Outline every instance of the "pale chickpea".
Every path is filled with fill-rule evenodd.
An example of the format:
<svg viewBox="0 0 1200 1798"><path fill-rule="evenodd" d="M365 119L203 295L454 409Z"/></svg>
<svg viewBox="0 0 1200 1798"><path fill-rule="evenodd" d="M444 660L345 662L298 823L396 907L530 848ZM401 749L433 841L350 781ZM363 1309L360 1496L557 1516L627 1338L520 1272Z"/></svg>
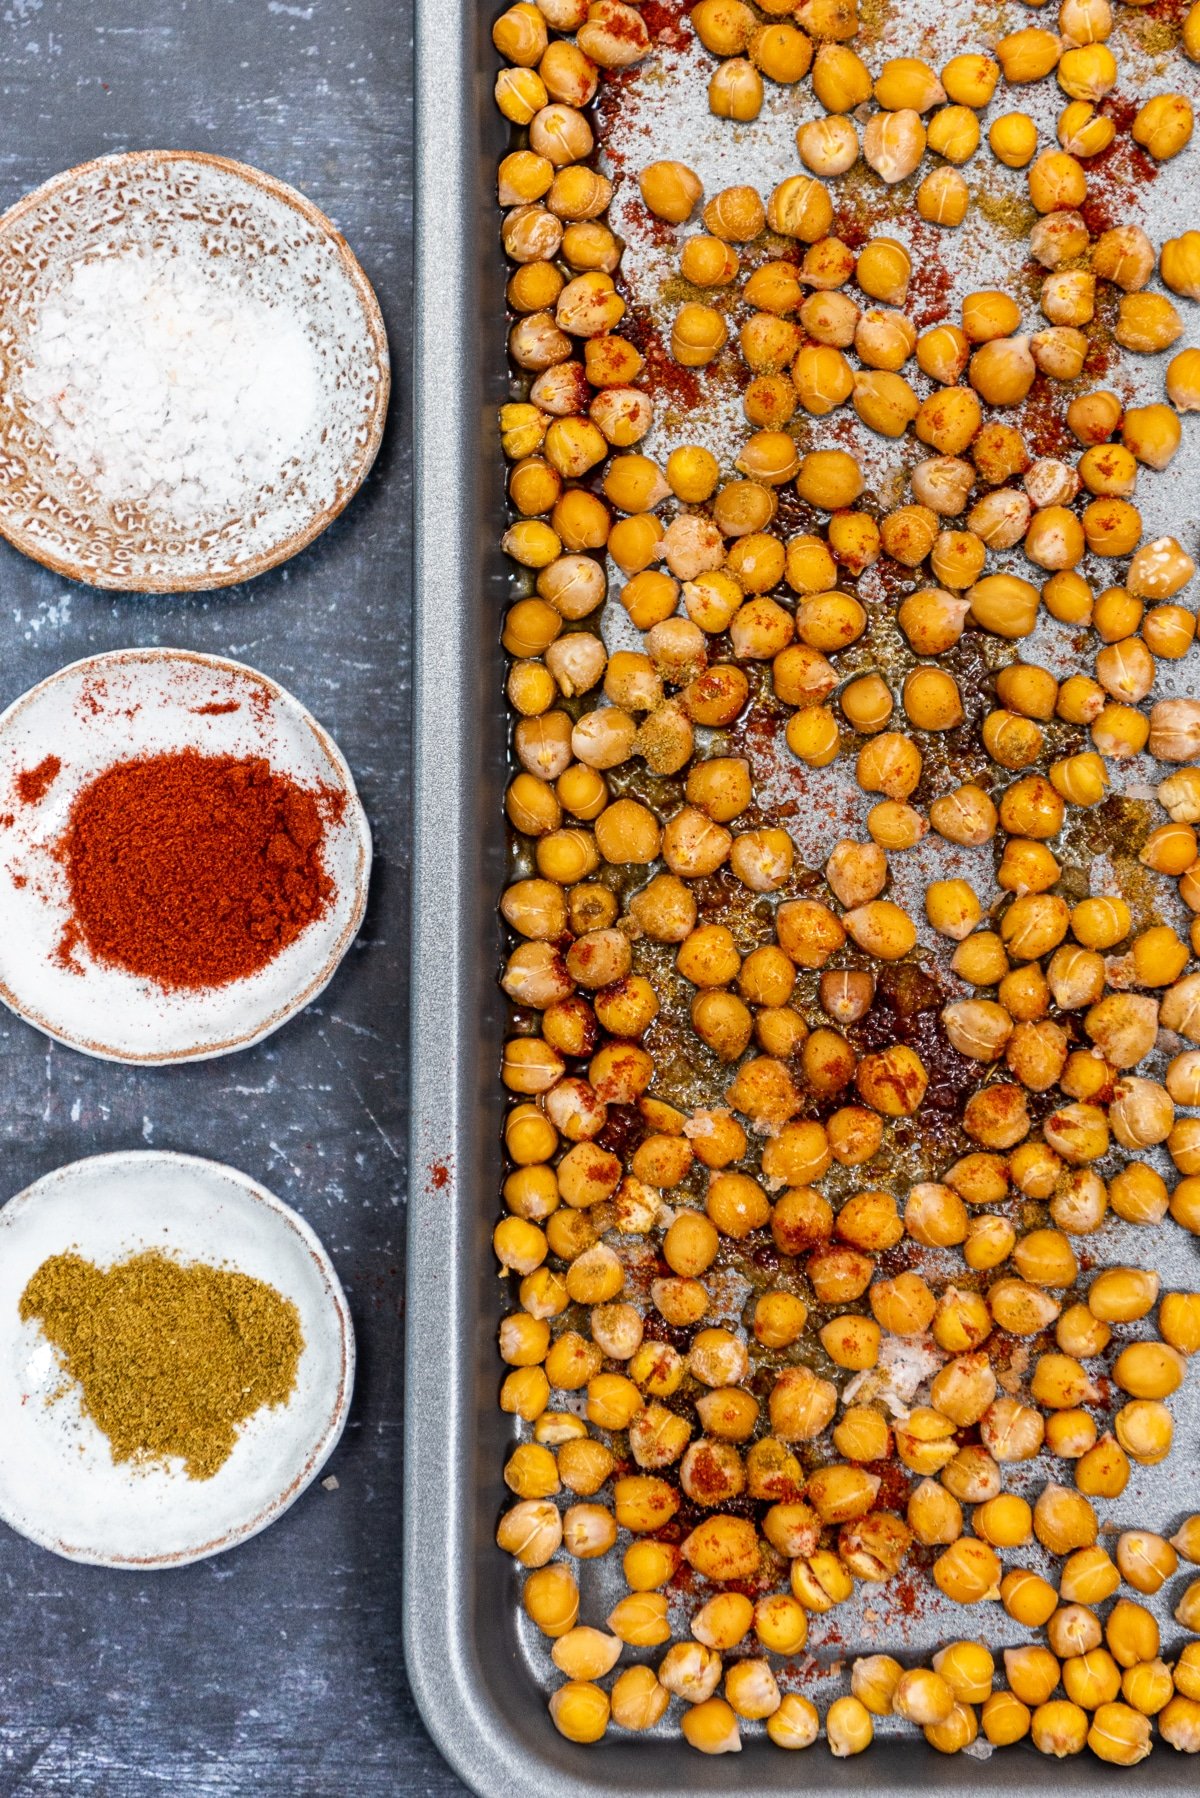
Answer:
<svg viewBox="0 0 1200 1798"><path fill-rule="evenodd" d="M862 312L856 327L854 346L860 360L869 366L895 372L900 369L912 354L916 343L916 329L906 315L894 309L875 307Z"/></svg>
<svg viewBox="0 0 1200 1798"><path fill-rule="evenodd" d="M860 153L859 139L852 121L843 115L833 115L803 124L796 132L797 146L802 162L815 175L826 178L840 175L852 168Z"/></svg>
<svg viewBox="0 0 1200 1798"><path fill-rule="evenodd" d="M816 342L844 348L852 344L860 309L848 295L838 292L817 292L810 295L800 306L798 318L808 336Z"/></svg>
<svg viewBox="0 0 1200 1798"><path fill-rule="evenodd" d="M1032 334L1030 341L1031 352L1038 369L1050 379L1061 382L1073 382L1081 373L1087 356L1089 345L1085 334L1073 324L1056 324Z"/></svg>
<svg viewBox="0 0 1200 1798"><path fill-rule="evenodd" d="M1195 562L1173 537L1163 537L1142 545L1134 556L1126 576L1126 588L1135 598L1170 599L1189 582L1195 571Z"/></svg>
<svg viewBox="0 0 1200 1798"><path fill-rule="evenodd" d="M1077 210L1051 210L1037 221L1030 234L1030 249L1035 259L1048 270L1058 270L1084 253L1087 247L1088 235L1085 222Z"/></svg>
<svg viewBox="0 0 1200 1798"><path fill-rule="evenodd" d="M652 48L648 29L636 9L617 0L592 0L585 22L578 28L576 39L579 49L602 69L619 69L631 66L644 58Z"/></svg>
<svg viewBox="0 0 1200 1798"><path fill-rule="evenodd" d="M663 832L662 854L671 872L690 878L714 872L728 857L732 842L729 832L696 807L688 805L684 807L669 820Z"/></svg>
<svg viewBox="0 0 1200 1798"><path fill-rule="evenodd" d="M1043 281L1040 299L1041 310L1053 325L1077 327L1090 323L1095 314L1095 276L1089 271L1074 269L1052 271Z"/></svg>
<svg viewBox="0 0 1200 1798"><path fill-rule="evenodd" d="M995 834L997 823L997 810L989 795L975 783L965 783L949 794L941 796L930 806L930 822L935 831L947 840L969 846L978 846L989 841Z"/></svg>
<svg viewBox="0 0 1200 1798"><path fill-rule="evenodd" d="M967 526L990 550L1001 550L1013 547L1024 538L1031 527L1032 503L1027 493L1015 488L995 488L981 497L972 507L967 517ZM1080 530L1081 549L1082 554L1082 534ZM1047 528L1042 520L1041 529Z"/></svg>
<svg viewBox="0 0 1200 1798"><path fill-rule="evenodd" d="M919 113L915 109L906 108L895 111L875 113L869 118L864 130L862 152L865 161L884 182L891 185L906 179L918 165L926 148L927 134Z"/></svg>
<svg viewBox="0 0 1200 1798"><path fill-rule="evenodd" d="M548 44L537 66L537 70L550 98L583 108L594 98L599 83L599 69L575 42L557 38ZM569 28L576 28L573 19ZM555 29L564 28L556 24Z"/></svg>

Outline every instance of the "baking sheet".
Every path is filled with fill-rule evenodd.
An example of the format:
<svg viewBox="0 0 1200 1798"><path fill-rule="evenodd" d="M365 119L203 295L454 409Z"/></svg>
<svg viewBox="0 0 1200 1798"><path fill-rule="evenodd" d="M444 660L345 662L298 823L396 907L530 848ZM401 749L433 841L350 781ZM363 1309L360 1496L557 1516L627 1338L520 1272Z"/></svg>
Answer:
<svg viewBox="0 0 1200 1798"><path fill-rule="evenodd" d="M607 1737L598 1748L578 1749L555 1735L544 1699L557 1680L542 1637L518 1615L518 1580L492 1548L495 1519L508 1497L499 1474L513 1433L494 1402L501 1371L493 1331L507 1305L491 1257L502 1102L496 1070L505 1014L494 981L500 951L493 904L506 875L501 803L506 751L498 620L513 583L494 547L503 523L503 470L490 409L508 393L492 172L505 140L491 102L490 20L466 7L457 19L426 0L418 6L417 585L416 800L421 844L414 908L414 1180L410 1263L406 1651L424 1716L456 1769L480 1792L779 1792L803 1785L864 1790L880 1783L1003 1792L1055 1785L1090 1791L1111 1777L1090 1755L1052 1763L1030 1747L947 1761L909 1731L844 1764L818 1746L797 1760L768 1746L755 1726L743 1726L743 1754L712 1760L682 1748L673 1709L654 1738ZM676 156L696 169L710 192L736 178L766 189L797 168L792 132L818 109L807 90L772 90L758 124L736 130L710 119L703 94L709 60L701 50L669 45L620 82L612 146L634 170L658 154ZM928 1647L957 1635L981 1635L999 1647L1031 1639L996 1606L962 1608L928 1595L908 1609L883 1585L812 1621L809 1648L787 1678L823 1706L845 1688L852 1655L889 1648L917 1661ZM999 169L985 149L965 173L984 193L968 231L938 234L910 213L884 228L912 244L918 268L930 232L949 255L952 303L983 283L1037 296L1014 232L1011 202L1024 178ZM889 53L922 54L936 64L1031 20L1018 3L971 8L874 0L865 8L873 67ZM843 764L815 778L783 754L757 770L777 802L817 796L788 817L801 861L817 866L865 805ZM1192 1504L1199 1425L1194 1379L1175 1400L1176 1448L1165 1466L1137 1469L1111 1515L1125 1523L1173 1525ZM1194 224L1193 149L1150 180L1133 160L1103 185L1116 223L1142 216L1156 241ZM628 178L618 184L612 223L630 243L622 269L644 322L660 331L671 310L669 267ZM1113 44L1121 63L1120 93L1180 86L1198 98L1197 70L1177 56L1162 62L1162 10L1121 8ZM1165 475L1143 474L1137 496L1149 535L1169 529L1191 548L1196 542L1200 433L1185 424L1185 445ZM1151 1232L1110 1222L1100 1240L1100 1259L1158 1266L1166 1284L1198 1285L1200 1249L1172 1223ZM645 449L660 457L677 441L706 441L719 452L746 429L719 366L698 407L663 412ZM872 486L886 495L920 452L856 430ZM617 1556L580 1565L583 1620L603 1618L617 1589ZM1180 1789L1194 1785L1194 1764L1163 1746L1128 1781ZM1134 402L1160 396L1165 357L1096 379ZM1021 652L1058 669L1079 665L1079 647L1048 619ZM923 891L947 845L927 842L915 856L892 858L900 898ZM1196 690L1197 651L1184 664L1161 664L1159 693ZM1144 807L1154 769L1142 758L1120 771L1130 806ZM1110 890L1120 870L1076 846L1096 891ZM1057 112L1053 87L1043 83L1028 106L1046 132ZM611 647L623 641L624 613L610 602L603 623ZM1009 1484L1038 1489L1048 1469L1032 1462ZM994 101L990 115L1030 100L1026 90ZM1156 1603L1161 1614L1187 1581L1179 1575ZM1196 309L1180 302L1194 343ZM449 714L471 722L447 734Z"/></svg>

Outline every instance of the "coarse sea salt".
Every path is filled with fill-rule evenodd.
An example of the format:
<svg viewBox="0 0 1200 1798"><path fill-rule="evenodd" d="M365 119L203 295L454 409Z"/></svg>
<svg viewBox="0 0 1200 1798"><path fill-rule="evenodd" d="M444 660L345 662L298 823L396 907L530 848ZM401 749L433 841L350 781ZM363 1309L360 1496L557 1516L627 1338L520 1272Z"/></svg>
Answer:
<svg viewBox="0 0 1200 1798"><path fill-rule="evenodd" d="M56 458L79 473L111 505L137 505L184 528L237 515L285 472L313 423L319 400L315 352L298 317L271 307L244 289L232 261L162 249L77 261L62 286L43 305L31 332L21 391Z"/></svg>

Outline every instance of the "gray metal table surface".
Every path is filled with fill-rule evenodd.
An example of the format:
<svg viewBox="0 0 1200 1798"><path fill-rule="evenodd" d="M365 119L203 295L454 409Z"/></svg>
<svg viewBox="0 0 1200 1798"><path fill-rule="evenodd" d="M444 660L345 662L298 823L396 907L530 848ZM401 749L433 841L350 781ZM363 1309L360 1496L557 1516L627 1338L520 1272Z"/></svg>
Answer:
<svg viewBox="0 0 1200 1798"><path fill-rule="evenodd" d="M371 906L361 940L322 1001L256 1050L167 1071L118 1068L60 1049L5 1012L0 1018L0 1198L64 1161L107 1150L153 1144L230 1160L293 1203L324 1237L348 1290L361 1347L359 1381L349 1431L329 1468L337 1489L315 1488L274 1528L224 1558L152 1577L69 1565L0 1528L0 1796L115 1794L449 1794L462 1790L424 1734L404 1681L400 1642L401 1357L404 1253L411 488L407 421L411 291L411 11L407 0L5 0L0 9L0 207L70 164L127 147L207 149L250 162L297 186L336 220L377 288L389 328L396 379L390 424L376 473L345 515L298 561L247 586L197 598L142 599L71 586L0 544L0 702L6 704L64 662L104 649L157 642L234 655L284 682L334 731L357 776L377 838Z"/></svg>

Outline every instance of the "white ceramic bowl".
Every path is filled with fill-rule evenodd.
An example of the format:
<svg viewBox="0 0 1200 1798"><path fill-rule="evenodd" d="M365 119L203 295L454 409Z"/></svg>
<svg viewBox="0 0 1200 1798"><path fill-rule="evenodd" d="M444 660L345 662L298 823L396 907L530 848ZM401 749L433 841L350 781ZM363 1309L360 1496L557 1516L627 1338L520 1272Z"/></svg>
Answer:
<svg viewBox="0 0 1200 1798"><path fill-rule="evenodd" d="M157 592L210 589L243 581L289 558L314 539L348 503L371 467L380 443L389 393L389 357L380 308L361 268L333 224L301 194L261 171L210 153L150 150L110 155L65 171L22 199L0 219L0 382L6 399L0 424L0 530L19 549L67 577L105 587ZM221 294L221 305L241 304L241 316L280 322L264 339L269 348L295 343L307 395L303 419L281 436L279 454L254 463L254 477L239 478L232 456L212 452L207 465L221 476L201 510L178 504L120 491L128 471L109 469L107 480L91 468L77 419L97 405L92 390L69 391L71 361L42 348L44 320L55 319L81 265L113 269L120 257L158 258L157 267L183 268ZM41 388L52 388L61 364L67 370L69 429L60 435ZM214 346L213 387L233 379ZM276 414L298 391L298 371Z"/></svg>
<svg viewBox="0 0 1200 1798"><path fill-rule="evenodd" d="M296 1213L242 1173L218 1163L174 1153L146 1151L101 1155L67 1165L45 1176L0 1208L0 1518L29 1539L71 1560L134 1570L180 1565L221 1552L265 1528L286 1510L318 1474L342 1434L352 1392L355 1356L351 1319L338 1277L316 1235ZM271 1284L298 1308L305 1343L293 1396L286 1406L264 1409L245 1422L231 1456L211 1479L196 1482L179 1470L113 1464L107 1440L81 1409L77 1388L64 1386L57 1357L35 1321L20 1321L19 1299L30 1278L48 1257L71 1250L103 1266L151 1248L240 1271Z"/></svg>
<svg viewBox="0 0 1200 1798"><path fill-rule="evenodd" d="M152 1064L207 1058L247 1046L270 1033L315 997L329 981L359 929L365 908L371 858L371 834L349 770L335 743L293 696L261 674L233 661L179 650L148 649L113 652L69 665L26 693L0 717L0 999L46 1034L96 1057ZM328 907L270 963L249 977L216 988L169 990L75 949L76 973L55 954L71 912L64 869L54 854L76 794L105 768L128 758L191 747L209 754L265 755L274 768L310 787L329 785L346 796L342 817L327 824L323 858L335 890ZM52 754L61 760L61 770L38 803L20 803L16 778ZM234 705L233 711L202 710L213 705Z"/></svg>

